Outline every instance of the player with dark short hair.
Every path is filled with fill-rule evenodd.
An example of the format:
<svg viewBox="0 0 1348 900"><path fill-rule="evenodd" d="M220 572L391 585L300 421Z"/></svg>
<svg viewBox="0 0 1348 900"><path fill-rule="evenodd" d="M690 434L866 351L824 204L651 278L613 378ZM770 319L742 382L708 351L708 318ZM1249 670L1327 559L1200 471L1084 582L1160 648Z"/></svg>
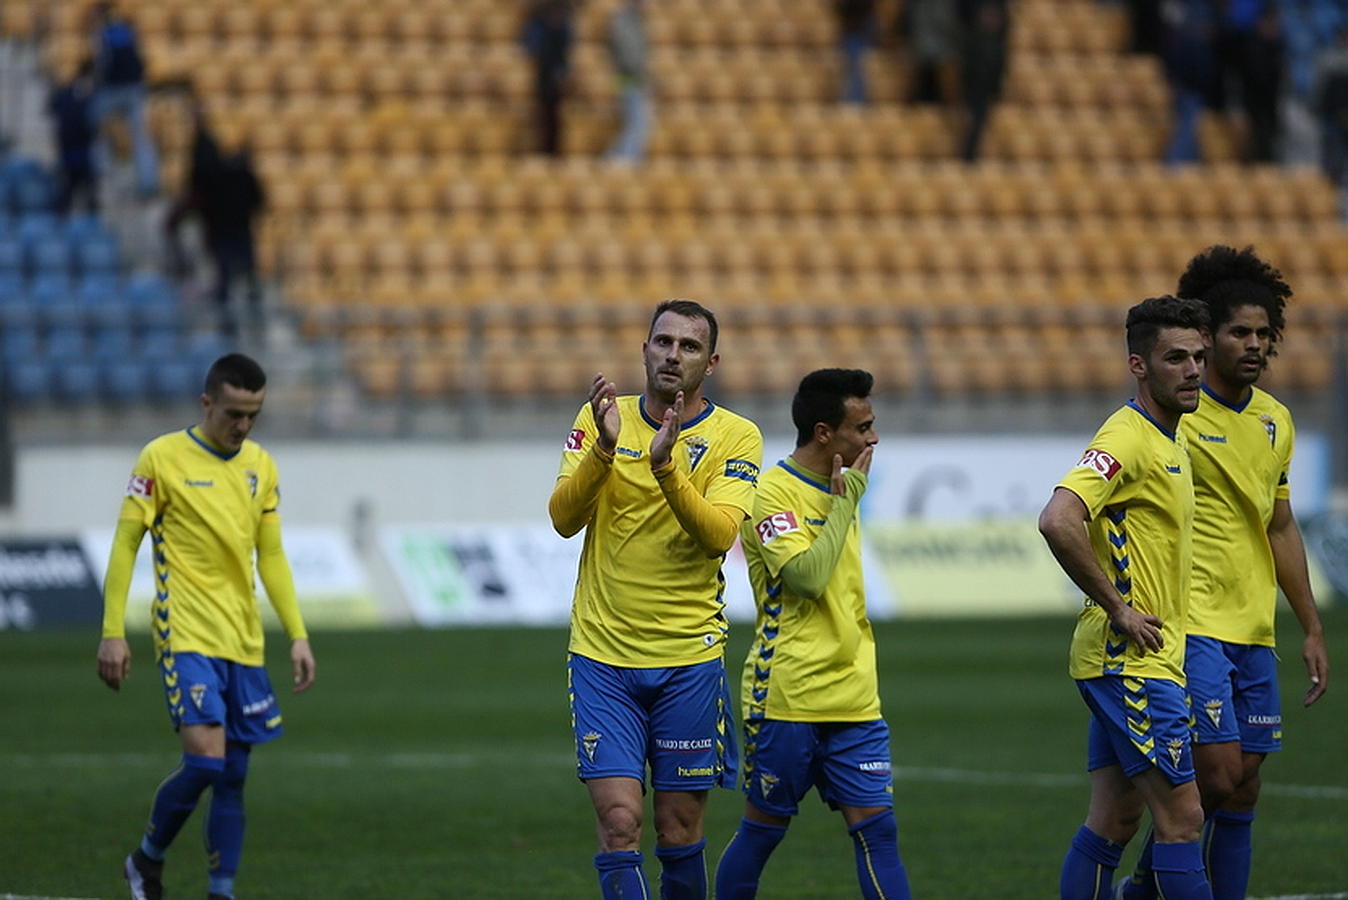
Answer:
<svg viewBox="0 0 1348 900"><path fill-rule="evenodd" d="M232 899L244 832L243 790L252 746L280 737L282 717L264 666L263 633L254 586L254 566L291 641L293 690L304 691L314 680L315 662L297 603L292 575L281 541L278 476L272 457L248 437L263 406L267 377L254 359L230 353L211 365L200 400L203 416L200 424L156 438L142 449L126 490L110 554L104 586L104 621L97 656L98 677L116 691L130 675L132 655L125 637L125 611L135 558L146 530L152 534L156 593L150 610L155 650L170 717L182 743L182 762L159 785L141 844L125 861L124 872L134 900L155 900L162 896L162 865L167 850L207 789L212 792L205 827L210 897Z"/></svg>
<svg viewBox="0 0 1348 900"><path fill-rule="evenodd" d="M1256 384L1272 358L1285 327L1284 306L1293 293L1278 271L1248 249L1214 246L1191 259L1177 286L1182 295L1202 301L1211 316L1210 347L1197 410L1184 418L1182 428L1193 464L1196 505L1193 544L1193 579L1186 632L1185 669L1195 722L1194 761L1205 814L1204 855L1215 900L1239 900L1246 895L1252 855L1251 830L1260 788L1260 768L1267 754L1281 749L1282 721L1276 666L1274 617L1280 587L1304 633L1301 654L1310 682L1302 704L1313 705L1328 688L1329 665L1324 635L1310 584L1303 542L1290 505L1289 472L1296 436L1290 411ZM1157 898L1154 853L1148 845L1132 878L1120 882L1116 895L1129 900Z"/></svg>
<svg viewBox="0 0 1348 900"><path fill-rule="evenodd" d="M796 450L761 477L751 519L740 528L757 607L755 638L744 664L741 699L745 744L745 813L717 868L716 895L720 900L745 900L756 896L761 872L811 788L841 814L854 845L858 885L866 900L904 900L910 896L907 874L899 856L888 727L880 712L874 635L866 613L858 507L867 485L876 436L870 393L874 378L863 370L823 368L804 377L792 402L792 417L798 433Z"/></svg>
<svg viewBox="0 0 1348 900"><path fill-rule="evenodd" d="M568 435L549 511L555 529L566 538L585 530L571 619L568 674L579 777L588 789L596 817L598 848L594 861L604 898L650 896L640 853L647 769L652 787L657 856L662 864L662 898L701 900L707 891L702 818L711 786L733 787L738 764L723 657L726 632L721 565L750 509L762 455L762 437L754 424L703 397L704 380L718 365L716 318L694 300L669 300L657 306L643 350L646 377L645 394L618 396L615 383L598 373Z"/></svg>
<svg viewBox="0 0 1348 900"><path fill-rule="evenodd" d="M1193 765L1184 670L1184 630L1189 600L1194 499L1190 460L1179 428L1181 417L1197 408L1208 317L1201 302L1166 296L1148 299L1129 310L1126 323L1129 370L1137 380L1137 395L1104 422L1077 465L1061 481L1039 517L1039 528L1059 564L1086 596L1071 643L1069 671L1091 713L1087 759L1092 788L1086 819L1071 842L1060 876L1060 900L1104 900L1125 846L1136 832L1144 803L1151 811L1156 830L1155 873L1167 900L1212 900L1198 841L1203 818Z"/></svg>

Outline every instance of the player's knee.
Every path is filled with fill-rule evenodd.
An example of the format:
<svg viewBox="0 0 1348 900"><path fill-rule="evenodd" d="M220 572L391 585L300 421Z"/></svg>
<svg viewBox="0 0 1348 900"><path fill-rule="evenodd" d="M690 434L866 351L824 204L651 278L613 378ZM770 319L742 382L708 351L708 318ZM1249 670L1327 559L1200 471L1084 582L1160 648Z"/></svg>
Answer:
<svg viewBox="0 0 1348 900"><path fill-rule="evenodd" d="M1157 841L1161 843L1184 843L1199 840L1205 818L1202 805L1197 802L1182 802L1154 817L1154 825Z"/></svg>
<svg viewBox="0 0 1348 900"><path fill-rule="evenodd" d="M1227 803L1234 795L1243 780L1244 773L1238 759L1231 763L1223 762L1200 769L1198 773L1198 782L1203 800L1203 806L1208 809L1215 809Z"/></svg>
<svg viewBox="0 0 1348 900"><path fill-rule="evenodd" d="M609 852L639 848L642 822L640 812L621 805L616 805L598 811L598 828L600 844L604 852Z"/></svg>
<svg viewBox="0 0 1348 900"><path fill-rule="evenodd" d="M1227 800L1222 804L1222 808L1237 812L1252 812L1257 802L1261 786L1261 779L1257 771L1254 771L1238 784Z"/></svg>

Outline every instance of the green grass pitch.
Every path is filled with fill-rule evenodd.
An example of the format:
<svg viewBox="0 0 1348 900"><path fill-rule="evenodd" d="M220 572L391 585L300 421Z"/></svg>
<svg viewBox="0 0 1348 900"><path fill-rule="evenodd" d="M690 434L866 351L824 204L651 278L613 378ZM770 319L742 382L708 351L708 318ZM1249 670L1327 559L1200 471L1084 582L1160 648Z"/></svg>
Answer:
<svg viewBox="0 0 1348 900"><path fill-rule="evenodd" d="M240 898L580 898L597 896L592 816L584 790L574 777L564 675L565 633L559 630L474 629L317 634L318 683L308 695L282 697L288 735L254 753L247 794L249 827L238 885ZM1056 895L1057 872L1066 844L1083 816L1088 791L1082 768L1086 712L1064 670L1072 619L887 622L878 627L884 711L893 731L901 846L916 896L928 900L979 898L1042 900ZM116 695L95 679L93 634L1 634L0 647L0 894L121 898L120 860L139 838L152 791L179 755L165 716L146 637L135 638L136 667L129 685ZM1319 706L1301 708L1304 680L1295 621L1280 613L1286 749L1266 763L1250 897L1348 891L1348 609L1324 614L1339 680ZM811 795L762 879L763 898L855 898L852 850L840 821ZM171 897L205 896L199 813L171 849L165 880ZM717 790L711 798L707 825L709 869L713 867L743 808L740 794ZM273 635L268 659L277 686L289 682L283 641ZM735 627L729 657L736 676L751 629ZM654 883L658 873L646 829L647 871Z"/></svg>

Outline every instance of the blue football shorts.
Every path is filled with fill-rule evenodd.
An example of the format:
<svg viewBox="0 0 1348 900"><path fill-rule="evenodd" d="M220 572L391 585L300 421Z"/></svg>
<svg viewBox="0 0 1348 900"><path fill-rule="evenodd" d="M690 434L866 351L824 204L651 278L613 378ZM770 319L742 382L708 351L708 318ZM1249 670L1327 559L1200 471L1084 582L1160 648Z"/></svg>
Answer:
<svg viewBox="0 0 1348 900"><path fill-rule="evenodd" d="M580 655L568 655L569 696L580 780L624 775L644 783L648 763L651 785L658 791L697 791L717 787L734 788L737 770L737 750L731 721L730 700L723 660L719 658L692 665L656 668L632 668L604 664Z"/></svg>
<svg viewBox="0 0 1348 900"><path fill-rule="evenodd" d="M1178 785L1195 780L1191 742L1191 716L1187 692L1180 684L1164 679L1109 675L1078 680L1077 685L1092 714L1088 738L1088 771L1118 764L1130 779L1151 767L1157 767L1173 785Z"/></svg>
<svg viewBox="0 0 1348 900"><path fill-rule="evenodd" d="M1276 669L1277 661L1273 647L1237 644L1201 636L1188 636L1186 644L1185 667L1195 720L1194 741L1199 744L1239 741L1245 753L1266 753L1281 750L1282 722Z"/></svg>
<svg viewBox="0 0 1348 900"><path fill-rule="evenodd" d="M893 803L893 784L888 725L883 719L857 723L819 723L764 720L745 731L745 780L743 788L750 803L765 813L789 818L798 814L800 801L813 786L822 800L835 809L842 805L861 807L890 807Z"/></svg>
<svg viewBox="0 0 1348 900"><path fill-rule="evenodd" d="M263 743L275 739L283 733L281 713L265 668L260 666L250 666L193 652L163 655L159 664L168 708L175 730L184 725L224 725L227 741L251 744Z"/></svg>

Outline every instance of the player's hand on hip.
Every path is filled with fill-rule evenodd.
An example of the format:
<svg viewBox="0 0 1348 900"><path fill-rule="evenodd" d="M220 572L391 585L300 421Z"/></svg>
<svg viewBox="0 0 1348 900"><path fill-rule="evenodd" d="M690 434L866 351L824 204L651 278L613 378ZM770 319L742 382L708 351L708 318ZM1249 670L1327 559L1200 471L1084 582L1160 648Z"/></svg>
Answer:
<svg viewBox="0 0 1348 900"><path fill-rule="evenodd" d="M1162 621L1154 615L1140 613L1132 608L1124 606L1116 617L1112 617L1114 625L1132 641L1150 652L1160 651L1164 646L1162 634Z"/></svg>
<svg viewBox="0 0 1348 900"><path fill-rule="evenodd" d="M654 469L663 467L670 460L673 447L681 431L684 402L684 395L682 391L676 394L673 404L665 411L661 426L652 440L649 450L651 467Z"/></svg>
<svg viewBox="0 0 1348 900"><path fill-rule="evenodd" d="M304 691L314 683L316 672L316 664L308 639L297 639L292 642L290 654L292 665L293 691L297 693Z"/></svg>
<svg viewBox="0 0 1348 900"><path fill-rule="evenodd" d="M97 653L97 672L101 680L114 690L119 690L121 685L129 676L131 669L131 651L125 638L105 638L100 641Z"/></svg>
<svg viewBox="0 0 1348 900"><path fill-rule="evenodd" d="M597 373L590 388L588 398L598 430L597 441L602 449L612 454L616 446L621 426L621 417L616 404L617 396L615 383L606 379L602 373Z"/></svg>
<svg viewBox="0 0 1348 900"><path fill-rule="evenodd" d="M1308 707L1318 700L1327 691L1329 675L1329 665L1325 641L1322 634L1313 634L1306 637L1303 643L1302 653L1311 684L1303 698L1303 705Z"/></svg>

